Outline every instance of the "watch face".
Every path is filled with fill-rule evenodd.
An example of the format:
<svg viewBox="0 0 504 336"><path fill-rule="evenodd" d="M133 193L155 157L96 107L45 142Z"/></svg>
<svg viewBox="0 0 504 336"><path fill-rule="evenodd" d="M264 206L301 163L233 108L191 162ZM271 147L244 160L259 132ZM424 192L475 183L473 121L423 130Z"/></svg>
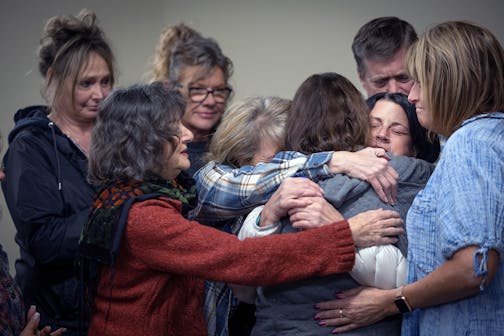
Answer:
<svg viewBox="0 0 504 336"><path fill-rule="evenodd" d="M399 297L395 299L395 303L398 309L401 313L407 313L411 311L408 305L403 297Z"/></svg>

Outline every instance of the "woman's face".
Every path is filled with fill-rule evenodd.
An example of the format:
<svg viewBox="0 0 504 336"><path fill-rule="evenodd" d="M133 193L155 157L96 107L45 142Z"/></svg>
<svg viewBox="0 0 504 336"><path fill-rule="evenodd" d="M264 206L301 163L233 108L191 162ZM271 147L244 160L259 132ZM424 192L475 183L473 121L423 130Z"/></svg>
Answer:
<svg viewBox="0 0 504 336"><path fill-rule="evenodd" d="M371 137L369 145L373 147L379 147L391 152L395 155L415 156L416 152L412 143L409 127L409 123L406 114L400 105L390 101L382 99L377 101L370 113Z"/></svg>
<svg viewBox="0 0 504 336"><path fill-rule="evenodd" d="M197 78L203 69L199 66L188 66L183 71L181 78L181 90L186 100L186 110L182 120L184 124L194 135L195 140L207 140L208 136L220 120L225 108L227 101L227 97L224 102L222 99L216 99L215 93L208 93L206 97L201 101L197 102L193 101L190 95L190 89L196 89L223 90L227 89L227 84L222 69L218 67L213 68L204 78Z"/></svg>
<svg viewBox="0 0 504 336"><path fill-rule="evenodd" d="M190 162L188 156L187 149L187 145L193 138L192 132L188 129L180 121L179 125L180 129L180 136L176 148L173 148L173 146L170 142L165 145L166 164L161 174L162 177L169 180L173 179L183 170L187 170L190 166Z"/></svg>
<svg viewBox="0 0 504 336"><path fill-rule="evenodd" d="M73 91L73 103L71 94L62 94L60 99L56 104L56 109L58 113L62 114L76 122L94 122L98 113L98 107L100 103L110 92L112 88L110 69L104 59L95 52L91 53L86 67L81 72L78 77L76 85ZM68 80L64 90L72 91L72 84L70 80Z"/></svg>
<svg viewBox="0 0 504 336"><path fill-rule="evenodd" d="M416 109L417 117L419 122L423 127L427 129L432 130L432 117L431 112L426 109L425 101L424 101L422 89L419 82L415 81L411 90L408 96L409 102L415 105Z"/></svg>

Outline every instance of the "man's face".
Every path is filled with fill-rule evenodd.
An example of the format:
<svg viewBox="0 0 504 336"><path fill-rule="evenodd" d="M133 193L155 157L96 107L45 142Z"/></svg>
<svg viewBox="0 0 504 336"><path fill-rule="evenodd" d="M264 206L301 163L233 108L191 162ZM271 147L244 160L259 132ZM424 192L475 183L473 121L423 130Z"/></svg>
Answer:
<svg viewBox="0 0 504 336"><path fill-rule="evenodd" d="M368 97L380 92L395 93L402 93L408 95L413 83L405 69L405 56L407 49L403 48L396 53L393 57L387 60L374 60L364 59L365 73L360 73L359 78L364 89L366 90Z"/></svg>

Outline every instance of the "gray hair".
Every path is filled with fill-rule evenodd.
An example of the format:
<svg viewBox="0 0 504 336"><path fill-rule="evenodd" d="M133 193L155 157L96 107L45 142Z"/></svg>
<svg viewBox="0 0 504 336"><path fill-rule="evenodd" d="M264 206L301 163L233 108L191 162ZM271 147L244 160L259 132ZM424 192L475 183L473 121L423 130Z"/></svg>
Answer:
<svg viewBox="0 0 504 336"><path fill-rule="evenodd" d="M283 146L285 138L285 127L287 120L288 113L291 107L291 101L277 97L249 97L234 103L223 115L221 122L212 138L210 145L210 151L208 159L238 167L244 162L250 162L257 151L258 151L261 139L265 138L278 143Z"/></svg>
<svg viewBox="0 0 504 336"><path fill-rule="evenodd" d="M357 66L359 75L364 75L366 71L364 63L364 59L373 60L387 60L394 56L397 52L403 48L409 48L418 38L414 27L409 23L396 17L391 16L389 17L378 17L368 22L361 27L354 38L352 45L352 50Z"/></svg>
<svg viewBox="0 0 504 336"><path fill-rule="evenodd" d="M114 90L101 104L96 124L93 130L92 141L89 159L89 182L98 187L108 182L120 179L130 179L136 181L142 181L159 176L166 162L166 145L170 143L174 146L178 144L180 133L179 123L185 110L185 101L179 92L166 89L159 81L146 85L135 85L128 88Z"/></svg>
<svg viewBox="0 0 504 336"><path fill-rule="evenodd" d="M188 26L182 23L176 25L167 27L162 31L159 41L157 45L152 66L152 80L157 81L168 80L173 85L179 84L185 67L190 66L198 66L202 67L202 72L197 75L203 78L214 68L219 67L223 72L226 83L233 73L233 63L228 57L224 55L218 43L212 38L203 37L199 32Z"/></svg>

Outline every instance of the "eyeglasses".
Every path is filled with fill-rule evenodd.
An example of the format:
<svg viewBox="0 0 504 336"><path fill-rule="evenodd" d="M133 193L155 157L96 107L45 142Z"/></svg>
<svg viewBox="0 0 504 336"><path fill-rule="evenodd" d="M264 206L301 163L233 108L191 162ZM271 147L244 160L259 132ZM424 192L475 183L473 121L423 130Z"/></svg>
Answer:
<svg viewBox="0 0 504 336"><path fill-rule="evenodd" d="M214 99L218 103L225 103L229 97L232 91L232 89L228 87L216 89L196 87L189 87L188 89L189 97L192 102L199 103L203 102L207 98L209 94L212 94Z"/></svg>

